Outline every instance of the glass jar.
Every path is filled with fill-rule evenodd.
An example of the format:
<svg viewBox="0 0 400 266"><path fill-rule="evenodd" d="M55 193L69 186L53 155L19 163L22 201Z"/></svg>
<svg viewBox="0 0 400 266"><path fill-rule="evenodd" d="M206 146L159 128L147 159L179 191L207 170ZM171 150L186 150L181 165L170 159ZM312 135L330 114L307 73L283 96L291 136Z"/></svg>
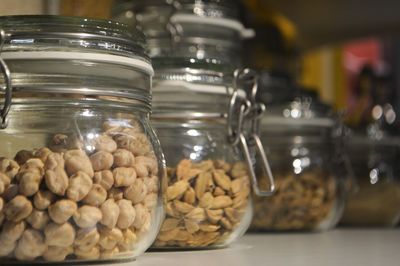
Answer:
<svg viewBox="0 0 400 266"><path fill-rule="evenodd" d="M166 217L156 241L153 247L169 249L173 248L186 249L211 248L225 247L243 235L250 223L252 215L251 185L257 194L270 195L270 191L259 191L252 164L255 156L248 151L252 148L249 138L245 136L241 128L241 120L247 119L248 100L245 92L232 85L232 75L216 71L184 68L180 69L160 68L156 68L154 83L154 110L152 120L167 160L167 173L168 179ZM242 73L236 72L235 81L241 76L252 75L246 71ZM269 185L273 191L273 181L269 175Z"/></svg>
<svg viewBox="0 0 400 266"><path fill-rule="evenodd" d="M149 60L144 51L144 35L124 25L113 22L80 18L49 16L14 16L0 18L0 25L2 41L0 59L2 74L1 85L6 88L1 91L2 104L0 138L0 264L18 261L55 262L126 260L133 259L147 249L155 239L164 213L161 184L165 166L159 143L149 122L151 78L153 71Z"/></svg>
<svg viewBox="0 0 400 266"><path fill-rule="evenodd" d="M374 136L363 135L359 133L355 133L350 139L349 144L350 159L353 166L357 189L348 197L344 213L340 223L343 225L356 226L394 226L400 221L400 185L399 180L400 174L400 170L398 166L399 142L398 138L378 134Z"/></svg>
<svg viewBox="0 0 400 266"><path fill-rule="evenodd" d="M343 178L337 170L338 166L336 142L333 137L336 132L336 122L329 107L321 103L313 93L302 91L292 101L270 105L264 117L261 121L261 136L270 160L276 183L276 192L271 198L254 197L255 214L250 228L255 231L281 231L304 230L323 230L331 228L336 225L341 216L345 198L345 192Z"/></svg>
<svg viewBox="0 0 400 266"><path fill-rule="evenodd" d="M188 60L194 58L211 62L219 62L228 64L232 64L237 67L241 66L241 58L237 56L241 50L243 38L253 37L254 32L245 28L239 21L238 3L234 1L218 0L205 1L183 0L174 1L156 0L151 1L134 1L133 6L133 13L136 20L136 24L142 29L148 39L149 49L149 53L151 57L169 56L186 58ZM115 17L121 19L119 11L115 13Z"/></svg>

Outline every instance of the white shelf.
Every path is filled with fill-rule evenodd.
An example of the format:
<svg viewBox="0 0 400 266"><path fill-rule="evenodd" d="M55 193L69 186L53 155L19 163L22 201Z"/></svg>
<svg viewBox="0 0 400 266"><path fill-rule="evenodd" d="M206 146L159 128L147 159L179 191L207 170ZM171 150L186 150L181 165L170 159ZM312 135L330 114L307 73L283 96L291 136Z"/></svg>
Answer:
<svg viewBox="0 0 400 266"><path fill-rule="evenodd" d="M238 242L229 248L216 250L157 252L149 252L142 256L135 262L128 263L131 265L146 266L235 266L257 265L280 266L288 266L293 265L302 266L380 266L400 265L400 229L337 229L329 232L313 233L290 233L256 234L246 235Z"/></svg>

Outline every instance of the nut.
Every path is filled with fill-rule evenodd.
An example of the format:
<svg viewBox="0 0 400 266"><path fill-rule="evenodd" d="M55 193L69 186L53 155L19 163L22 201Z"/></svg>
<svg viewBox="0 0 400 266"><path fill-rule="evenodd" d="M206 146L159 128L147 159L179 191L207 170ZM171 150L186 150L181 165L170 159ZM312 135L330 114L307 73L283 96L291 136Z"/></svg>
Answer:
<svg viewBox="0 0 400 266"><path fill-rule="evenodd" d="M118 149L114 152L113 157L114 155L114 166L117 167L133 167L135 164L135 158L131 152L125 149Z"/></svg>
<svg viewBox="0 0 400 266"><path fill-rule="evenodd" d="M89 177L93 177L94 173L93 168L91 162L89 158L83 151L79 150L69 150L64 154L66 173L67 171L68 175L73 175L79 172L83 172L87 174Z"/></svg>
<svg viewBox="0 0 400 266"><path fill-rule="evenodd" d="M26 229L22 235L14 251L15 257L19 260L33 260L38 257L44 254L47 248L47 246L44 241L43 235L39 231L31 229Z"/></svg>
<svg viewBox="0 0 400 266"><path fill-rule="evenodd" d="M111 188L114 184L114 178L113 173L109 170L102 170L104 171L95 172L94 176L93 181L95 184L99 184L107 191L111 189Z"/></svg>
<svg viewBox="0 0 400 266"><path fill-rule="evenodd" d="M119 206L117 203L115 203L114 199L107 199L101 206L102 218L103 219L99 222L110 229L114 228L116 226L118 219L120 211Z"/></svg>
<svg viewBox="0 0 400 266"><path fill-rule="evenodd" d="M93 183L92 180L89 175L88 176L85 172L79 171L77 173L70 177L69 184L69 186L66 193L69 199L73 200L74 201L79 201L83 199L89 192L91 189Z"/></svg>
<svg viewBox="0 0 400 266"><path fill-rule="evenodd" d="M55 195L49 191L45 190L39 190L35 195L33 198L33 203L35 207L36 208L40 210L44 210L48 208L53 201L54 203L55 197Z"/></svg>
<svg viewBox="0 0 400 266"><path fill-rule="evenodd" d="M117 223L118 228L123 229L129 228L133 223L135 219L136 213L135 209L132 205L132 202L128 200L122 199L117 202L118 206L119 206L120 212Z"/></svg>
<svg viewBox="0 0 400 266"><path fill-rule="evenodd" d="M83 200L84 203L90 205L95 206L99 206L106 200L107 196L107 192L102 186L98 184L94 184L91 189L87 195Z"/></svg>
<svg viewBox="0 0 400 266"><path fill-rule="evenodd" d="M114 185L117 187L125 187L129 186L135 182L137 176L134 168L118 167L113 170L114 180Z"/></svg>
<svg viewBox="0 0 400 266"><path fill-rule="evenodd" d="M93 167L94 171L98 171L107 170L111 168L114 162L114 158L112 154L108 152L104 151L99 151L90 156L90 160Z"/></svg>
<svg viewBox="0 0 400 266"><path fill-rule="evenodd" d="M167 188L167 199L168 201L173 200L182 196L188 188L189 187L189 183L185 180L181 180L172 185Z"/></svg>
<svg viewBox="0 0 400 266"><path fill-rule="evenodd" d="M28 216L26 220L32 227L33 228L37 230L43 230L49 221L49 216L47 213L47 212L34 209L30 215L31 216Z"/></svg>
<svg viewBox="0 0 400 266"><path fill-rule="evenodd" d="M74 213L73 218L76 224L81 228L89 228L95 226L98 222L102 220L102 212L97 208L92 206L86 205L84 205L81 207Z"/></svg>
<svg viewBox="0 0 400 266"><path fill-rule="evenodd" d="M57 201L48 208L48 212L50 217L55 223L62 224L68 221L77 210L77 205L74 201L66 199L62 199Z"/></svg>
<svg viewBox="0 0 400 266"><path fill-rule="evenodd" d="M31 213L33 208L31 202L24 196L19 195L15 197L5 205L4 210L5 215L8 220L16 222L19 222L28 217Z"/></svg>
<svg viewBox="0 0 400 266"><path fill-rule="evenodd" d="M75 231L73 227L70 223L59 224L53 223L49 223L45 228L44 232L45 236L45 241L47 245L63 247L67 247L73 244L75 239Z"/></svg>

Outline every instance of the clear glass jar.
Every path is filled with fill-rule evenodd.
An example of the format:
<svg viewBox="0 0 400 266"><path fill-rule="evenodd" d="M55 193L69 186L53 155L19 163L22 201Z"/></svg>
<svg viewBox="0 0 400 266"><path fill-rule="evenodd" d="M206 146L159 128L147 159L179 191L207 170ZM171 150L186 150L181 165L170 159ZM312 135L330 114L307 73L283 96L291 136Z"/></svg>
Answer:
<svg viewBox="0 0 400 266"><path fill-rule="evenodd" d="M339 161L336 154L338 150L336 141L333 137L336 133L336 122L329 108L320 102L314 95L302 92L289 103L285 102L280 104L270 105L264 117L261 121L261 136L266 150L269 154L269 159L276 183L276 192L272 197L268 198L253 197L255 213L250 230L257 231L281 231L304 230L324 230L334 227L340 218L343 210L345 195L344 179L338 171Z"/></svg>
<svg viewBox="0 0 400 266"><path fill-rule="evenodd" d="M400 175L400 170L398 166L399 144L399 139L394 137L387 136L373 137L357 133L350 137L349 146L349 152L357 187L354 193L350 194L346 202L345 210L342 218L340 222L342 225L357 226L385 226L389 227L394 226L400 221L400 185L399 181Z"/></svg>
<svg viewBox="0 0 400 266"><path fill-rule="evenodd" d="M157 67L154 84L154 112L152 120L166 157L168 179L166 217L156 241L153 247L171 249L175 248L184 249L215 248L224 247L236 240L247 230L252 216L251 187L258 189L257 184L252 179L254 175L251 155L248 150L248 143L241 131L233 129L234 136L238 136L240 144L234 142L227 130L228 125L236 124L233 117L244 111L244 105L247 101L245 91L232 89L232 75L208 69L207 72L194 69L182 68L182 70ZM273 181L269 184L273 187Z"/></svg>
<svg viewBox="0 0 400 266"><path fill-rule="evenodd" d="M49 16L16 16L12 17L0 17L3 44L0 56L3 73L1 83L5 88L2 92L2 128L0 132L0 264L16 262L75 262L131 260L146 250L155 239L164 214L161 184L165 165L158 140L155 135L149 120L152 67L144 51L144 36L139 32L115 22L77 18Z"/></svg>
<svg viewBox="0 0 400 266"><path fill-rule="evenodd" d="M135 24L141 28L147 37L149 45L149 53L152 58L163 56L183 57L189 59L194 58L211 62L217 62L231 64L237 67L241 67L241 58L236 55L240 54L242 43L242 39L253 36L254 32L245 28L239 21L238 3L233 1L205 1L183 0L175 1L155 0L153 1L134 1L132 11L136 20ZM115 18L125 20L124 16L121 17L121 11L116 8Z"/></svg>

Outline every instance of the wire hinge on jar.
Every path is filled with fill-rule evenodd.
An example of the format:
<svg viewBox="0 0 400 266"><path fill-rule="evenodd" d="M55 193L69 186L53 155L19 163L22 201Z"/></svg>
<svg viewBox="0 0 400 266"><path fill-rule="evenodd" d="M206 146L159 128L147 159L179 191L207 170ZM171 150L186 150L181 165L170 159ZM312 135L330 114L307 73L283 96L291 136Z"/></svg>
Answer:
<svg viewBox="0 0 400 266"><path fill-rule="evenodd" d="M249 69L241 69L234 72L233 90L229 105L227 129L228 131L228 140L232 145L236 146L240 144L243 153L247 164L249 173L252 181L253 190L257 196L269 196L274 193L275 187L273 175L265 152L259 136L260 132L260 120L261 116L265 110L265 106L263 104L256 101L257 86L257 76L255 72ZM258 156L261 160L261 168L267 176L269 184L269 190L264 190L260 189L256 175L255 170L259 161L251 158L255 158ZM238 97L238 92L239 82L248 81L249 79L251 83L251 88L246 99ZM250 131L246 132L243 126L248 120L250 124ZM254 157L251 156L251 150L255 152Z"/></svg>
<svg viewBox="0 0 400 266"><path fill-rule="evenodd" d="M4 78L5 89L4 100L4 104L0 112L0 129L3 129L7 127L7 116L11 106L12 100L12 93L11 76L10 71L7 65L1 56L2 51L4 43L5 43L6 35L4 31L0 29L0 68Z"/></svg>

